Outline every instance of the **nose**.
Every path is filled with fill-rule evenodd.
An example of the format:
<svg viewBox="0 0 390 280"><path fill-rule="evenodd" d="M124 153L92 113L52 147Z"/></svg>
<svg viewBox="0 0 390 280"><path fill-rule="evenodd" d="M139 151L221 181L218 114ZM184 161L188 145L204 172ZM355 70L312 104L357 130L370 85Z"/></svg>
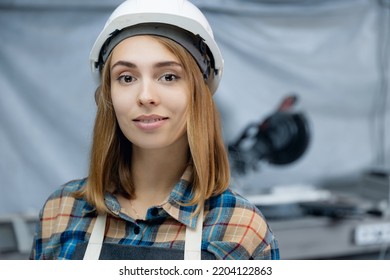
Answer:
<svg viewBox="0 0 390 280"><path fill-rule="evenodd" d="M156 85L152 81L148 80L144 80L141 85L138 95L138 105L143 106L154 106L158 105L160 101L159 98Z"/></svg>

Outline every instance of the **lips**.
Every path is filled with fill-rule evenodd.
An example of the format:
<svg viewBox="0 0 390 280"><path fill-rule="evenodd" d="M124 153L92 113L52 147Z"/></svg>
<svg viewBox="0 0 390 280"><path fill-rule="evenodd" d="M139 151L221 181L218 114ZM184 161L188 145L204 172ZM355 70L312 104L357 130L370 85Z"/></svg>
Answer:
<svg viewBox="0 0 390 280"><path fill-rule="evenodd" d="M162 126L168 119L168 117L164 117L159 115L143 115L134 119L135 125L139 128L143 130L153 130L158 128Z"/></svg>
<svg viewBox="0 0 390 280"><path fill-rule="evenodd" d="M144 123L151 123L161 121L165 119L168 119L166 118L155 118L151 119L145 119L137 120L136 118L135 122L136 121Z"/></svg>
<svg viewBox="0 0 390 280"><path fill-rule="evenodd" d="M143 115L134 119L134 121L138 122L149 123L160 121L167 119L169 118L158 115Z"/></svg>

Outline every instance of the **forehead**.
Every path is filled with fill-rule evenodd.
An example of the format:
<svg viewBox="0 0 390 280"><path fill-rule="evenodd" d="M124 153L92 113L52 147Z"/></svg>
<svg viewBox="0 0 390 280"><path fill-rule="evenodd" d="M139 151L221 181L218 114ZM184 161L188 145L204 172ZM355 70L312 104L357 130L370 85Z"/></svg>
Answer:
<svg viewBox="0 0 390 280"><path fill-rule="evenodd" d="M155 38L151 36L145 35L136 36L127 38L122 41L112 50L112 56L111 65L117 61L121 60L130 61L137 64L150 63L154 63L162 61L173 61L179 63L178 57L161 42Z"/></svg>

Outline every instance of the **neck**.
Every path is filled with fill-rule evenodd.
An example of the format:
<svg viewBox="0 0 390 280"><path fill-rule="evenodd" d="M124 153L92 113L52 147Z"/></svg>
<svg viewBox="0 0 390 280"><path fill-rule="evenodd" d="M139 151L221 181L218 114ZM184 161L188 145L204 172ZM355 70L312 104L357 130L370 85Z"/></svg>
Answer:
<svg viewBox="0 0 390 280"><path fill-rule="evenodd" d="M175 184L181 177L186 168L188 161L188 143L184 143L176 146L156 150L144 149L137 147L133 147L132 158L132 169L133 181L135 188L136 199L142 201L148 201L152 204L159 204L168 196Z"/></svg>

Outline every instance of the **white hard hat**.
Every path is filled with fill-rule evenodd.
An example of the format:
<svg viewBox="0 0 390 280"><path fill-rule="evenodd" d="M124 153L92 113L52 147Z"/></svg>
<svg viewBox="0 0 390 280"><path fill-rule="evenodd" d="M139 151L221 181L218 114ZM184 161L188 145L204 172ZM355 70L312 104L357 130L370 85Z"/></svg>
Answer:
<svg viewBox="0 0 390 280"><path fill-rule="evenodd" d="M215 41L212 30L207 20L201 11L194 5L186 0L127 0L114 10L97 39L90 53L90 63L92 68L92 72L98 74L105 60L112 48L122 40L131 36L145 34L149 34L163 36L171 39L179 43L190 52L197 62L204 75L211 92L214 93L218 87L222 75L224 62L220 50ZM207 57L207 62L204 62L204 57ZM192 38L190 44L188 38Z"/></svg>

